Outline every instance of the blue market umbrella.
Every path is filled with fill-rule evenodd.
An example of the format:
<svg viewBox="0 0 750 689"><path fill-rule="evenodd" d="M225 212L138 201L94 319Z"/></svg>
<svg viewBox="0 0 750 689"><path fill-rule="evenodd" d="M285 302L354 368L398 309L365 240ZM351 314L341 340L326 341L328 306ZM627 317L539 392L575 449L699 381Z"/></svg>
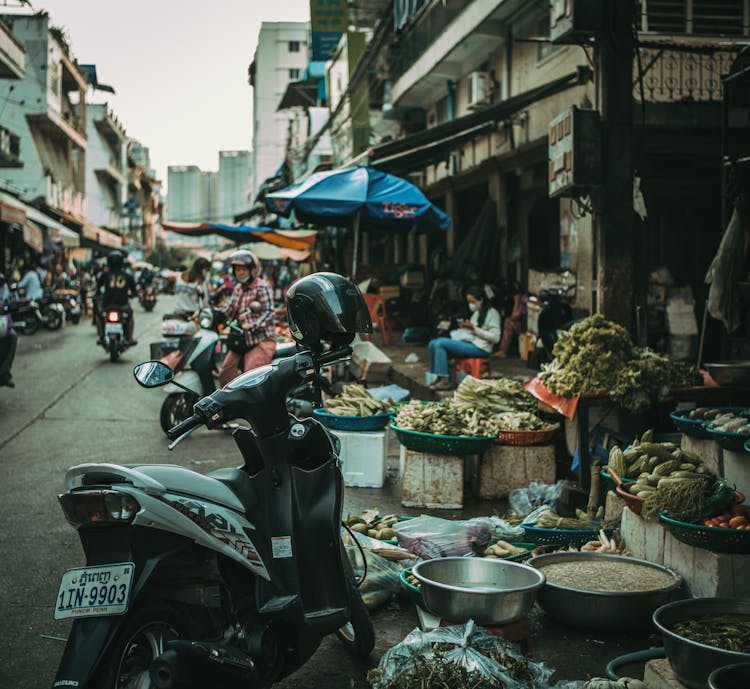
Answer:
<svg viewBox="0 0 750 689"><path fill-rule="evenodd" d="M427 199L420 189L404 179L367 167L360 166L316 173L295 184L278 191L266 194L265 201L267 210L288 218L293 211L298 220L308 223L341 226L352 225L354 229L354 258L353 275L356 271L356 259L359 229L375 232L398 233L409 231L414 225L421 231L447 230L451 219Z"/></svg>

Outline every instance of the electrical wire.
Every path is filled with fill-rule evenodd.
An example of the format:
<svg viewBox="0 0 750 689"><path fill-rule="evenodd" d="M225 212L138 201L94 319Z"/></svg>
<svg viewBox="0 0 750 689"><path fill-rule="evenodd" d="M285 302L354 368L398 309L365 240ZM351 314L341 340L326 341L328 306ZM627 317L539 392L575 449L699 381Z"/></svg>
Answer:
<svg viewBox="0 0 750 689"><path fill-rule="evenodd" d="M362 557L363 565L363 573L361 577L356 583L357 588L359 588L366 578L367 574L367 562L363 547L362 546L357 539L354 533L346 523L342 521L342 525L346 531L350 534L351 538L358 548Z"/></svg>

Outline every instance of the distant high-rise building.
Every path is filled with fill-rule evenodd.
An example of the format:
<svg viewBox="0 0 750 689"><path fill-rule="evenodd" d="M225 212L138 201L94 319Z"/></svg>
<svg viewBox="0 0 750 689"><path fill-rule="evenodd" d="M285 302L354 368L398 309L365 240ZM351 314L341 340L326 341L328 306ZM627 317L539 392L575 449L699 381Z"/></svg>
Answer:
<svg viewBox="0 0 750 689"><path fill-rule="evenodd" d="M219 222L232 223L234 216L248 209L248 198L251 168L251 151L242 150L238 151L219 151L218 187L218 209L217 214Z"/></svg>
<svg viewBox="0 0 750 689"><path fill-rule="evenodd" d="M251 203L255 198L264 180L275 176L284 160L290 114L286 111L276 111L289 82L301 80L309 59L308 48L309 22L263 22L260 29L256 51L250 67L250 82L253 87L253 116L254 120L252 162Z"/></svg>

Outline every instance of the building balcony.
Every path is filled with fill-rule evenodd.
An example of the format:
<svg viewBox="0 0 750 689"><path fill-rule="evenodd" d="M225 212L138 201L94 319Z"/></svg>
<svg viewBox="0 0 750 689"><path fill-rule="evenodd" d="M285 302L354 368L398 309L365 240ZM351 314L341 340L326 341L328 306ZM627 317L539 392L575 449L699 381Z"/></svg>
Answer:
<svg viewBox="0 0 750 689"><path fill-rule="evenodd" d="M110 208L108 213L106 225L107 229L113 230L122 235L124 231L124 223L123 218L118 209Z"/></svg>
<svg viewBox="0 0 750 689"><path fill-rule="evenodd" d="M47 176L46 181L47 188L45 198L48 205L76 218L85 219L86 215L87 207L85 195L81 192L76 191L71 187L66 187L59 183L54 182Z"/></svg>
<svg viewBox="0 0 750 689"><path fill-rule="evenodd" d="M107 140L116 147L121 145L127 138L127 134L117 118L114 115L111 110L107 109L106 113L100 118L94 120L96 127Z"/></svg>
<svg viewBox="0 0 750 689"><path fill-rule="evenodd" d="M27 120L32 127L39 131L44 133L52 138L72 141L74 145L83 150L87 149L87 140L85 132L81 125L81 120L71 111L66 111L64 115L49 107L46 112L26 114Z"/></svg>
<svg viewBox="0 0 750 689"><path fill-rule="evenodd" d="M23 167L23 163L21 157L20 137L14 134L4 126L0 125L0 168L14 168Z"/></svg>
<svg viewBox="0 0 750 689"><path fill-rule="evenodd" d="M392 65L393 88L392 99L395 105L421 107L431 94L445 87L445 80L455 80L480 66L505 37L508 22L513 14L526 3L521 0L474 0L468 3L462 0L436 0L423 11L411 26L407 26L401 33Z"/></svg>
<svg viewBox="0 0 750 689"><path fill-rule="evenodd" d="M25 49L22 44L18 42L8 27L4 22L0 21L0 79L23 79L25 72Z"/></svg>
<svg viewBox="0 0 750 689"><path fill-rule="evenodd" d="M110 157L106 164L101 164L94 168L95 175L108 180L118 185L127 185L128 181L125 173L122 169L121 165L117 159L113 157Z"/></svg>

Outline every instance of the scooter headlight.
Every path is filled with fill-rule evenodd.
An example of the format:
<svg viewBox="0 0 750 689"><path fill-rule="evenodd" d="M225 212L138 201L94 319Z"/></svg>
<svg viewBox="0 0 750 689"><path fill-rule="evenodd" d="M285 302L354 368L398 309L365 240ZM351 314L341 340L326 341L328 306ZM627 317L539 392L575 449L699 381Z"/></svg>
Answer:
<svg viewBox="0 0 750 689"><path fill-rule="evenodd" d="M206 329L211 329L213 322L213 315L210 309L201 309L199 316L199 324L201 328Z"/></svg>
<svg viewBox="0 0 750 689"><path fill-rule="evenodd" d="M140 504L132 496L112 490L88 490L79 492L75 491L59 495L58 498L66 518L71 525L78 529L83 526L93 526L130 523L140 509Z"/></svg>

